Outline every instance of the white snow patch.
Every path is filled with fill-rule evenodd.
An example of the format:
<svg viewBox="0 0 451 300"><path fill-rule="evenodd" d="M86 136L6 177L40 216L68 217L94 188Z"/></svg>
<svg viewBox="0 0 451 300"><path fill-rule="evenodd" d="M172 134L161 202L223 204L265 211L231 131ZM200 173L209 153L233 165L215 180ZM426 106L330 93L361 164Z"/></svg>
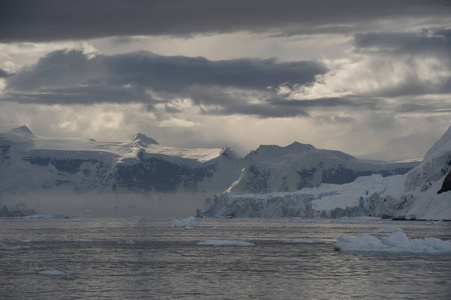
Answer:
<svg viewBox="0 0 451 300"><path fill-rule="evenodd" d="M397 253L433 254L442 254L451 255L451 241L445 241L435 238L414 239L409 240L405 233L401 231L393 232L390 236L379 239L371 235L366 234L358 237L351 237L343 235L339 237L337 241L334 245L334 249L339 251L354 252L374 252Z"/></svg>
<svg viewBox="0 0 451 300"><path fill-rule="evenodd" d="M172 228L179 228L192 229L200 227L198 220L195 217L191 216L187 218L182 220L175 220L171 221L169 226Z"/></svg>
<svg viewBox="0 0 451 300"><path fill-rule="evenodd" d="M196 245L207 246L252 246L256 244L254 244L249 242L234 240L207 240L205 241L196 243L198 244Z"/></svg>

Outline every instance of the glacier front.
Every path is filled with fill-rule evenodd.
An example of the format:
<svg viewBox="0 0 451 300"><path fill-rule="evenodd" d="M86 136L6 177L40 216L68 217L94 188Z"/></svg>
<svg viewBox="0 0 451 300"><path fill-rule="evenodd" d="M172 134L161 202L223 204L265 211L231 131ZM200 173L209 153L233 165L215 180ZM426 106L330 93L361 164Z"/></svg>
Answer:
<svg viewBox="0 0 451 300"><path fill-rule="evenodd" d="M357 217L364 216L385 218L410 219L451 220L451 191L449 187L449 179L451 172L451 126L440 140L436 142L426 154L422 162L409 172L403 175L397 175L384 177L379 174L359 177L351 183L341 184L321 184L316 187L304 188L295 192L281 192L261 194L234 194L229 191L213 198L207 198L202 207L196 214L200 217L279 217L324 218Z"/></svg>

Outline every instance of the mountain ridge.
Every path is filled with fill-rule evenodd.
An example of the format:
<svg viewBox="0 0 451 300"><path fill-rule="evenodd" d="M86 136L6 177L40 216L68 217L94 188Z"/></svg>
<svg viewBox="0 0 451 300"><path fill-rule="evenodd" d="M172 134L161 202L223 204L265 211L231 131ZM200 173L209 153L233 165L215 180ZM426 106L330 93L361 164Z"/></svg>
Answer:
<svg viewBox="0 0 451 300"><path fill-rule="evenodd" d="M66 194L67 201L72 198L70 205L80 207L81 213L99 211L102 206L95 204L101 199L105 199L104 208L109 208L114 214L132 213L128 206L129 199L139 198L139 205L129 205L136 208L158 199L158 205L163 205L167 199L185 199L188 194L196 201L191 204L192 209L208 195L220 194L227 190L234 193L247 193L251 192L264 193L272 191L296 191L303 187L314 187L330 181L344 183L350 182L362 174L372 174L377 172L387 175L405 173L416 165L415 163L393 164L382 162L367 163L339 151L317 149L313 146L296 142L284 147L263 145L243 158L230 148L196 148L190 149L165 146L141 133L135 134L129 141L117 142L104 142L86 138L52 138L36 136L27 128L21 127L0 135L0 204L14 205L24 205L37 211L52 208L45 199L55 197L60 193ZM83 204L82 196L91 200ZM245 159L251 155L253 159ZM62 211L69 215L70 211Z"/></svg>

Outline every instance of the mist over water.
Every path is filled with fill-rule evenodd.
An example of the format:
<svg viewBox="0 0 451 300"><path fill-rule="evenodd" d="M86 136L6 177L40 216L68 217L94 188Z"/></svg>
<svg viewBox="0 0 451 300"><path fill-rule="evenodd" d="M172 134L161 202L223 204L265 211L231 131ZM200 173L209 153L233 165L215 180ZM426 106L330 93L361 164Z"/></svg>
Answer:
<svg viewBox="0 0 451 300"><path fill-rule="evenodd" d="M451 240L450 224L445 222L436 224L429 222L399 222L376 220L230 219L200 219L200 228L189 230L168 227L170 219L134 218L11 219L0 219L0 263L2 267L0 274L0 299L84 299L89 298L112 299L327 299L335 298L406 299L450 299L451 255L430 255L363 253L347 253L334 251L333 244L340 235L356 236L367 233L380 237L388 234L374 232L385 225L401 227L410 238L436 237L445 240ZM251 242L254 246L201 246L196 244L206 240L234 240Z"/></svg>

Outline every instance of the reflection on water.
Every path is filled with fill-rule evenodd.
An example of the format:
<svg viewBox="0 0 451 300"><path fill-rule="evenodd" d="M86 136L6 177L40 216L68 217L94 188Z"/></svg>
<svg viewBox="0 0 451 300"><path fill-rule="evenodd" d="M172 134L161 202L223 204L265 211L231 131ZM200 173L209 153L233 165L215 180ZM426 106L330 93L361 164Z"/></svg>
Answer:
<svg viewBox="0 0 451 300"><path fill-rule="evenodd" d="M168 228L169 221L143 218L116 219L96 218L88 218L79 220L61 219L40 220L0 219L0 295L0 299L84 299L88 298L111 299L346 299L449 299L451 295L451 255L424 255L357 253L342 253L333 250L332 244L338 236L343 234L355 236L367 233L377 236L388 235L383 233L373 233L377 229L386 225L402 227L410 238L435 237L451 241L451 223L434 224L423 222L356 221L332 221L328 220L304 221L297 219L264 220L260 219L214 220L200 220L201 228L190 230ZM226 239L253 242L255 246L242 247L232 246L197 246L197 242L209 239ZM289 240L298 240L298 243L285 243Z"/></svg>

